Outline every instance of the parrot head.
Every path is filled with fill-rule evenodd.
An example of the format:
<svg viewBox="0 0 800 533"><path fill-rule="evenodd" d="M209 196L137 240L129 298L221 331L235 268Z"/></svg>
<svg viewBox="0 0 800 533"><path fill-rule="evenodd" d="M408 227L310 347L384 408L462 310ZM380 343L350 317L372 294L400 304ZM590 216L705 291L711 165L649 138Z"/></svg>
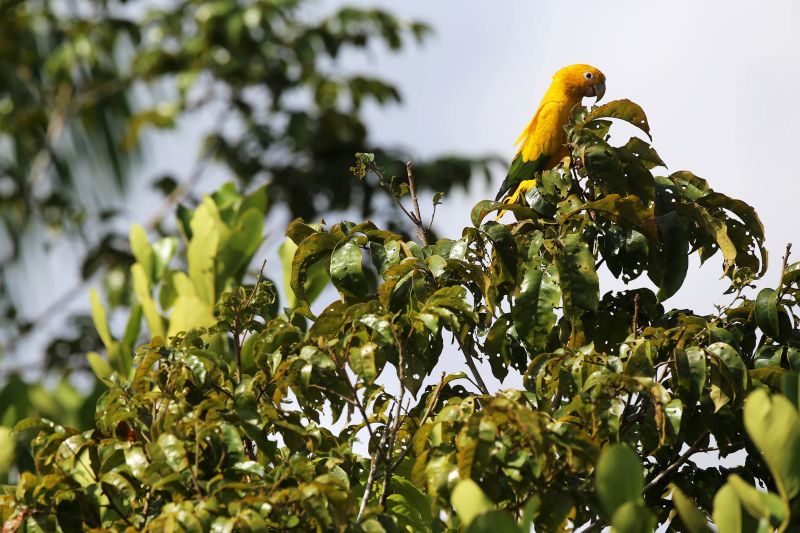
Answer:
<svg viewBox="0 0 800 533"><path fill-rule="evenodd" d="M606 90L605 81L605 76L599 69L587 64L576 64L562 68L554 75L553 80L563 85L565 89L574 94L587 97L595 97L598 102L603 96Z"/></svg>

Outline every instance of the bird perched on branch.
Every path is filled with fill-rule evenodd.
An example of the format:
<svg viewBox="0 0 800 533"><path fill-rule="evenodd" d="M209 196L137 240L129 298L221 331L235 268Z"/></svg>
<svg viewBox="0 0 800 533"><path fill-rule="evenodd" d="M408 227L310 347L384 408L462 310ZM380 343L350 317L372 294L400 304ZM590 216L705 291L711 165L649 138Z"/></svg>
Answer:
<svg viewBox="0 0 800 533"><path fill-rule="evenodd" d="M583 97L596 97L598 102L605 93L605 75L595 67L585 64L576 64L562 68L556 73L535 114L514 145L519 145L519 149L503 182L495 200L503 198L506 203L514 203L535 185L535 173L552 168L567 155L565 126L569 119L573 109L580 103Z"/></svg>

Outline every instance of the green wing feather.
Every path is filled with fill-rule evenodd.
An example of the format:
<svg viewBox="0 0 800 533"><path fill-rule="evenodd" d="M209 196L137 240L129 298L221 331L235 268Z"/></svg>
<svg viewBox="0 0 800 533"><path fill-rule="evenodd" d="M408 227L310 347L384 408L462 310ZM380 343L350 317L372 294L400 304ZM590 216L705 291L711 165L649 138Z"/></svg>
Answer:
<svg viewBox="0 0 800 533"><path fill-rule="evenodd" d="M549 157L543 154L535 160L523 161L522 153L518 153L513 160L507 175L501 185L500 189L497 194L496 199L499 202L508 192L513 192L522 181L533 179L536 172L541 172L546 164Z"/></svg>

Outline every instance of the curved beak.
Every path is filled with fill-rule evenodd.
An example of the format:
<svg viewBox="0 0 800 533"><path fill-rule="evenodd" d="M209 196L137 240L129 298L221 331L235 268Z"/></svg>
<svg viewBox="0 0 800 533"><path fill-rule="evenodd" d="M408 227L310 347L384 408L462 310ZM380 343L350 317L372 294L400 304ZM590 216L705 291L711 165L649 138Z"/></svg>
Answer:
<svg viewBox="0 0 800 533"><path fill-rule="evenodd" d="M593 86L594 91L594 95L592 96L596 96L596 101L597 101L601 100L604 95L606 90L606 86L604 81Z"/></svg>
<svg viewBox="0 0 800 533"><path fill-rule="evenodd" d="M586 89L583 96L590 97L596 97L596 101L598 101L604 96L606 89L605 83L604 81L592 85Z"/></svg>

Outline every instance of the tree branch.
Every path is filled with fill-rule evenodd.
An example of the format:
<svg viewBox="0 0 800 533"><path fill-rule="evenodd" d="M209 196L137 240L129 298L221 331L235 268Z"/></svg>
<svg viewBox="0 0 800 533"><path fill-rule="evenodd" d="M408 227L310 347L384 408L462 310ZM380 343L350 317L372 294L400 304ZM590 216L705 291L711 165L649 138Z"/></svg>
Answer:
<svg viewBox="0 0 800 533"><path fill-rule="evenodd" d="M381 452L386 444L386 440L390 431L389 428L392 423L392 412L390 411L387 421L385 425L385 430L379 443L378 448L372 458L366 486L360 505L356 520L356 523L360 523L372 490L378 466L378 459L382 454Z"/></svg>
<svg viewBox="0 0 800 533"><path fill-rule="evenodd" d="M410 193L414 210L414 216L410 218L416 226L417 235L424 247L425 246L429 245L426 234L426 230L422 221L415 184L415 180L412 163L410 160L406 165L407 174Z"/></svg>
<svg viewBox="0 0 800 533"><path fill-rule="evenodd" d="M400 414L405 393L404 377L405 375L405 348L409 337L413 330L411 328L409 334L403 342L400 342L396 334L392 331L398 347L398 377L400 388L399 395L395 403L395 417L385 454L384 480L380 498L381 505L384 506L387 498L394 466L392 462L392 458L396 437L402 422Z"/></svg>
<svg viewBox="0 0 800 533"><path fill-rule="evenodd" d="M645 486L642 492L643 496L651 489L659 484L663 480L674 472L688 460L693 454L701 451L700 444L710 435L710 431L707 430L702 433L688 449L674 462L670 465Z"/></svg>
<svg viewBox="0 0 800 533"><path fill-rule="evenodd" d="M468 336L466 342L462 342L458 335L455 336L460 348L464 354L466 363L472 374L476 384L483 394L488 395L489 391L482 378L478 370L474 360L477 358L472 343L472 338Z"/></svg>

